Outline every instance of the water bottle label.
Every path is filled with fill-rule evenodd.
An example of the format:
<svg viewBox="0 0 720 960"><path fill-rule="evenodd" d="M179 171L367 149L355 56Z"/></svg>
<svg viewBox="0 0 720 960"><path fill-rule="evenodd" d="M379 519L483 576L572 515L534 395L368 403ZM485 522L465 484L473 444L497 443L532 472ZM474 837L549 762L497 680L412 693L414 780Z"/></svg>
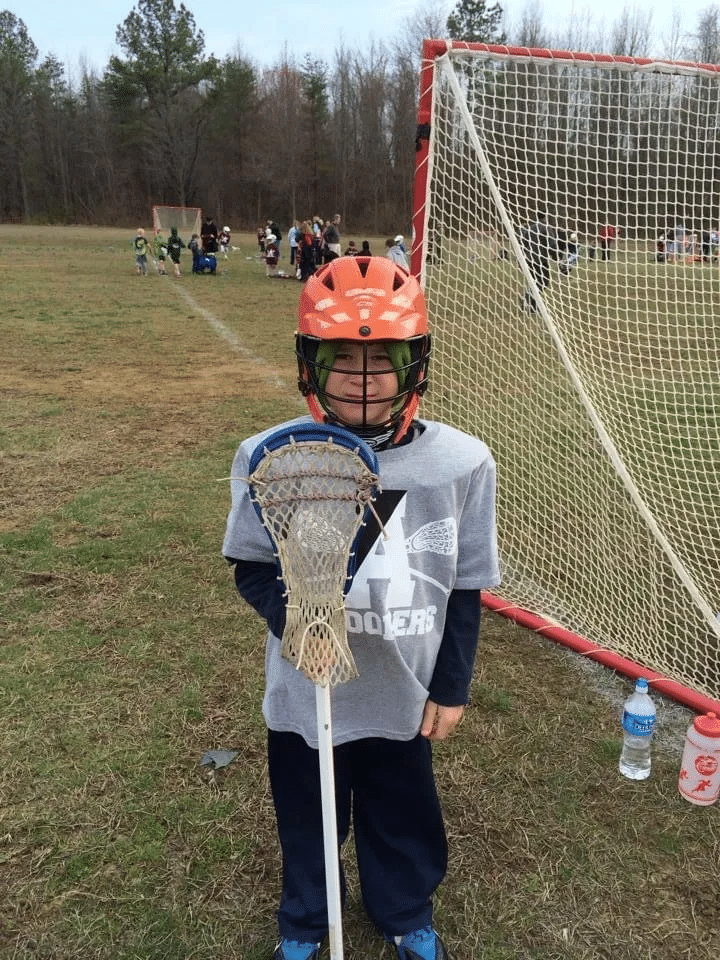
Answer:
<svg viewBox="0 0 720 960"><path fill-rule="evenodd" d="M653 733L655 724L655 715L636 715L624 710L623 714L622 725L625 731L634 736L649 736Z"/></svg>

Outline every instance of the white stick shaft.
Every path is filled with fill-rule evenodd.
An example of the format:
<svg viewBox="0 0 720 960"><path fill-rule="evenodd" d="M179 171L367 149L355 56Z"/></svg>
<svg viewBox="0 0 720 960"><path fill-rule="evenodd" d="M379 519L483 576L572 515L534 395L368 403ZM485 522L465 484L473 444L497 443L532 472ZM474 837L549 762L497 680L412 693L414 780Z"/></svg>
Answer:
<svg viewBox="0 0 720 960"><path fill-rule="evenodd" d="M343 960L343 949L339 861L335 793L330 688L329 684L324 686L316 685L317 729L318 733L325 865L330 954L331 960Z"/></svg>

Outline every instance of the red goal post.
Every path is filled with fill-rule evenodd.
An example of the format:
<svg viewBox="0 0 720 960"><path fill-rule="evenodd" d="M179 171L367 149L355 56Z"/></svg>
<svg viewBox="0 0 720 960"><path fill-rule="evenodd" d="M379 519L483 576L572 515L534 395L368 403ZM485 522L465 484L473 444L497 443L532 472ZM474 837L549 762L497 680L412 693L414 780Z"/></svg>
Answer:
<svg viewBox="0 0 720 960"><path fill-rule="evenodd" d="M434 335L433 387L423 403L427 412L487 441L499 462L498 515L503 574L502 596L484 593L485 605L631 677L647 676L654 688L698 711L720 711L720 334L716 319L720 312L720 66L428 39L424 45L420 79L414 195L412 269L425 289Z"/></svg>

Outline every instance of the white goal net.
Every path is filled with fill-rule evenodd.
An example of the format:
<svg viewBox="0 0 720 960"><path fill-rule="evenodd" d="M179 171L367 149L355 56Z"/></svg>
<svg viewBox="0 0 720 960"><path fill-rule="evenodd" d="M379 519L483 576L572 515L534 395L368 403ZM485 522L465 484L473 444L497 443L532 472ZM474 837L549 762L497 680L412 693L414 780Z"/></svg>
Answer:
<svg viewBox="0 0 720 960"><path fill-rule="evenodd" d="M499 530L503 569L502 597L709 698L720 698L720 268L720 74L715 67L430 41L425 44L420 95L412 270L422 277L434 333L432 379L424 411L486 440L497 458Z"/></svg>
<svg viewBox="0 0 720 960"><path fill-rule="evenodd" d="M202 208L174 206L164 206L158 205L152 207L153 219L153 230L161 230L165 235L169 234L171 227L175 226L180 237L186 241L194 234L200 235L202 223Z"/></svg>

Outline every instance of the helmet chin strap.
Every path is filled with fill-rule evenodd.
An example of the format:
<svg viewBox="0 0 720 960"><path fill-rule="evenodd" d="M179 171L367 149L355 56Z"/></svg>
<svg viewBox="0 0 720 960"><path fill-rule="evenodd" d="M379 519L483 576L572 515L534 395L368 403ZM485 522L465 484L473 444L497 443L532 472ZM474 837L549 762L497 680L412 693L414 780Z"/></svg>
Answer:
<svg viewBox="0 0 720 960"><path fill-rule="evenodd" d="M349 431L362 440L374 450L382 450L392 445L394 441L394 436L397 430L397 424L389 423L365 427L348 423L324 410L319 422L331 423Z"/></svg>
<svg viewBox="0 0 720 960"><path fill-rule="evenodd" d="M324 410L313 395L308 395L306 399L312 418L319 423L330 423L341 427L356 435L375 451L383 450L400 443L407 434L417 409L418 403L418 397L414 398L399 423L386 423L381 425L364 427L348 424Z"/></svg>
<svg viewBox="0 0 720 960"><path fill-rule="evenodd" d="M383 450L392 445L393 438L396 428L392 425L385 425L382 427L369 428L353 427L347 427L355 434L374 450Z"/></svg>

